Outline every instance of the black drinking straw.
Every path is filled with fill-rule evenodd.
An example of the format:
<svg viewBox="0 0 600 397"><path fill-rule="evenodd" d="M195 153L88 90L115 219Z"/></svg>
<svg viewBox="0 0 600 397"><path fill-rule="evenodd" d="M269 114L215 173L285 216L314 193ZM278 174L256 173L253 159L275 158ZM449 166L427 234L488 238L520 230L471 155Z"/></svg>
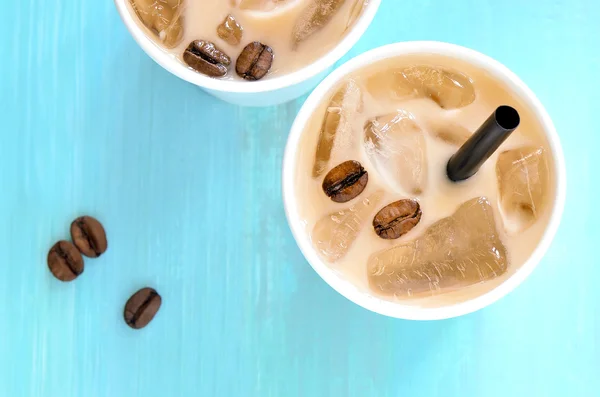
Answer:
<svg viewBox="0 0 600 397"><path fill-rule="evenodd" d="M474 175L485 161L490 157L518 126L520 122L520 117L516 109L509 106L499 106L482 125L459 149L450 159L447 164L447 174L450 180L455 182L467 179Z"/></svg>

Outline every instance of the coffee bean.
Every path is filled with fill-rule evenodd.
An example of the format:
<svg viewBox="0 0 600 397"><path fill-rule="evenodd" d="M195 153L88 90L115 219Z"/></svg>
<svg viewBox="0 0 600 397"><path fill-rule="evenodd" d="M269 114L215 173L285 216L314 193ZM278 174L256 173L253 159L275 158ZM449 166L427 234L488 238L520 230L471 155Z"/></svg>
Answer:
<svg viewBox="0 0 600 397"><path fill-rule="evenodd" d="M270 47L259 42L255 41L247 45L240 54L236 62L236 71L239 76L247 80L255 81L264 77L270 69L272 64L274 55L273 51Z"/></svg>
<svg viewBox="0 0 600 397"><path fill-rule="evenodd" d="M189 44L183 55L183 59L190 67L199 72L212 77L220 77L225 75L230 64L231 60L223 51L216 47L214 43L202 40L195 40Z"/></svg>
<svg viewBox="0 0 600 397"><path fill-rule="evenodd" d="M65 241L59 241L49 251L47 258L47 262L49 269L56 278L62 281L72 281L84 272L84 262L80 252L71 242Z"/></svg>
<svg viewBox="0 0 600 397"><path fill-rule="evenodd" d="M373 226L377 235L384 239L396 239L407 233L415 227L420 221L422 214L419 203L415 200L405 199L391 203L379 211L375 216L373 220Z"/></svg>
<svg viewBox="0 0 600 397"><path fill-rule="evenodd" d="M162 301L161 297L153 288L143 288L131 296L125 305L124 314L125 321L131 328L138 329L145 327L154 317L160 308Z"/></svg>
<svg viewBox="0 0 600 397"><path fill-rule="evenodd" d="M331 198L334 202L343 203L351 200L359 195L363 191L367 184L368 180L368 173L358 161L351 160L340 164L335 167L325 176L322 187L326 195Z"/></svg>
<svg viewBox="0 0 600 397"><path fill-rule="evenodd" d="M92 217L88 216L82 216L72 222L70 230L72 239L75 245L83 255L94 258L99 256L105 252L107 248L107 241L105 231L99 221Z"/></svg>

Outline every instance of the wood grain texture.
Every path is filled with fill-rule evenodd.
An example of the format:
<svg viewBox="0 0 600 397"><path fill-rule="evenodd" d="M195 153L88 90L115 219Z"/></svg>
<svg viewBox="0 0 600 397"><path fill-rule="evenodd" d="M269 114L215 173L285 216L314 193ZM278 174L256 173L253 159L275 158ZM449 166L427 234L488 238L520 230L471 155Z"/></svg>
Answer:
<svg viewBox="0 0 600 397"><path fill-rule="evenodd" d="M138 48L123 26L111 1L4 1L1 21L0 70L0 267L0 397L325 396L595 396L600 388L600 265L596 252L600 215L597 206L600 136L595 120L600 106L600 27L600 4L592 0L481 1L471 0L385 1L371 28L345 59L388 42L421 39L442 40L469 46L497 58L518 73L548 107L561 136L567 160L569 187L565 216L555 242L539 268L518 290L486 310L462 318L439 322L407 322L380 317L351 304L322 282L302 257L287 227L280 195L280 166L287 133L302 100L277 107L257 109L239 108L219 102L161 69ZM44 259L53 242L68 237L70 221L80 214L94 215L106 225L110 249L99 259L87 260L84 274L73 283L59 283L48 271ZM162 309L148 328L134 332L122 321L123 304L133 292L149 284L163 295Z"/></svg>

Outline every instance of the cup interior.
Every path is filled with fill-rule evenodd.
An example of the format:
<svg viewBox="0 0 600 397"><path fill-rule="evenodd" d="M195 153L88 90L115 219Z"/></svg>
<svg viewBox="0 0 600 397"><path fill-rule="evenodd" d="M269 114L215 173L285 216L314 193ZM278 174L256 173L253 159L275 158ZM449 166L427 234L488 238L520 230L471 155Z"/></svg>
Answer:
<svg viewBox="0 0 600 397"><path fill-rule="evenodd" d="M547 250L558 228L564 206L566 183L564 159L558 136L549 115L535 95L514 73L498 62L478 52L459 46L436 42L410 42L394 44L378 48L356 57L339 68L327 77L311 94L301 109L292 127L286 148L283 165L282 180L284 203L289 224L297 243L307 260L318 274L334 289L353 302L369 310L388 316L406 319L425 320L449 318L458 316L478 310L496 301L520 284L531 272L540 261ZM467 299L452 301L445 301L442 294L439 299L430 300L426 305L419 304L419 300L411 300L406 302L385 300L360 289L346 280L321 259L313 247L298 210L299 200L302 194L296 191L295 178L302 135L313 114L321 105L325 96L329 95L333 87L347 75L373 64L386 59L419 54L428 55L438 55L457 59L483 71L502 84L527 107L544 134L551 154L552 161L550 174L553 179L554 194L546 227L537 246L527 260L519 267L514 268L507 277L496 283L491 281L480 285L487 285L479 289Z"/></svg>
<svg viewBox="0 0 600 397"><path fill-rule="evenodd" d="M114 0L120 15L130 33L143 50L156 62L168 71L184 80L209 90L236 93L253 93L274 91L299 84L316 76L329 68L349 51L365 32L372 21L382 0L370 0L361 14L350 29L332 50L308 65L293 72L274 77L268 77L261 80L249 83L244 81L224 80L208 77L194 71L187 67L175 57L151 39L137 20L129 5L129 0Z"/></svg>

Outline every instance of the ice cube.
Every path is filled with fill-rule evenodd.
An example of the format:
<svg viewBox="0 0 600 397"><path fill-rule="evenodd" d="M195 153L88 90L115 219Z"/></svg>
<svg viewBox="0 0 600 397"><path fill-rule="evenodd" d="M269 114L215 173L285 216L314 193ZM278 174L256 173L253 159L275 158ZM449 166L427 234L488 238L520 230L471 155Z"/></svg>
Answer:
<svg viewBox="0 0 600 397"><path fill-rule="evenodd" d="M354 0L354 3L351 8L347 20L345 31L346 31L352 27L354 23L359 17L362 13L363 10L365 6L368 2L368 0Z"/></svg>
<svg viewBox="0 0 600 397"><path fill-rule="evenodd" d="M505 229L510 233L519 232L529 227L540 217L545 205L545 198L548 193L549 179L548 166L545 151L542 147L533 147L529 146L506 151L500 154L496 166L496 172L498 181L500 206L504 221Z"/></svg>
<svg viewBox="0 0 600 397"><path fill-rule="evenodd" d="M239 8L244 9L258 11L271 11L281 5L292 2L292 0L239 0Z"/></svg>
<svg viewBox="0 0 600 397"><path fill-rule="evenodd" d="M346 209L341 210L325 216L318 221L315 226L311 235L311 239L318 252L323 255L328 262L332 263L342 258L347 252L359 233L363 228L370 221L369 217L376 209L383 196L383 191L376 191L359 202Z"/></svg>
<svg viewBox="0 0 600 397"><path fill-rule="evenodd" d="M270 2L271 4L270 0L238 0L238 4L239 8L244 9L264 9Z"/></svg>
<svg viewBox="0 0 600 397"><path fill-rule="evenodd" d="M413 89L407 86L402 76L401 69L388 69L377 72L371 75L367 78L365 83L366 89L374 98L384 101L392 100L393 101L408 99L417 96Z"/></svg>
<svg viewBox="0 0 600 397"><path fill-rule="evenodd" d="M426 146L424 134L422 130L416 122L412 114L403 110L398 110L397 112L372 119L365 124L365 131L364 142L366 151L379 173L390 183L410 194L419 194L423 192L427 183L427 169Z"/></svg>
<svg viewBox="0 0 600 397"><path fill-rule="evenodd" d="M367 81L367 90L376 98L398 100L414 98L429 98L435 102L444 109L453 109L465 107L473 102L476 96L474 87L469 77L461 73L441 68L424 65L416 65L407 67L381 71L369 77Z"/></svg>
<svg viewBox="0 0 600 397"><path fill-rule="evenodd" d="M240 42L243 35L243 30L242 26L238 23L234 17L230 14L231 15L227 15L223 22L217 27L217 33L219 37L231 45L238 45Z"/></svg>
<svg viewBox="0 0 600 397"><path fill-rule="evenodd" d="M140 19L146 27L156 34L157 37L165 47L172 48L179 44L183 36L183 0L130 0L131 5Z"/></svg>
<svg viewBox="0 0 600 397"><path fill-rule="evenodd" d="M296 49L299 44L324 27L330 21L346 0L310 0L309 5L301 12L296 21L292 31L292 48Z"/></svg>
<svg viewBox="0 0 600 397"><path fill-rule="evenodd" d="M442 219L428 227L422 236L389 249L373 254L368 261L368 277L371 288L377 293L388 296L405 297L443 292L478 283L498 277L506 271L508 263L506 250L498 235L491 205L485 197L478 197L463 203L453 215Z"/></svg>
<svg viewBox="0 0 600 397"><path fill-rule="evenodd" d="M433 134L436 138L440 139L449 144L457 146L460 146L466 142L473 133L465 127L459 124L457 124L450 122L445 123L433 126L432 129Z"/></svg>
<svg viewBox="0 0 600 397"><path fill-rule="evenodd" d="M348 147L352 142L352 122L358 113L362 111L363 101L361 88L352 80L348 80L336 92L330 100L324 116L316 149L315 160L313 168L313 177L319 177L327 168L334 144L341 147Z"/></svg>

